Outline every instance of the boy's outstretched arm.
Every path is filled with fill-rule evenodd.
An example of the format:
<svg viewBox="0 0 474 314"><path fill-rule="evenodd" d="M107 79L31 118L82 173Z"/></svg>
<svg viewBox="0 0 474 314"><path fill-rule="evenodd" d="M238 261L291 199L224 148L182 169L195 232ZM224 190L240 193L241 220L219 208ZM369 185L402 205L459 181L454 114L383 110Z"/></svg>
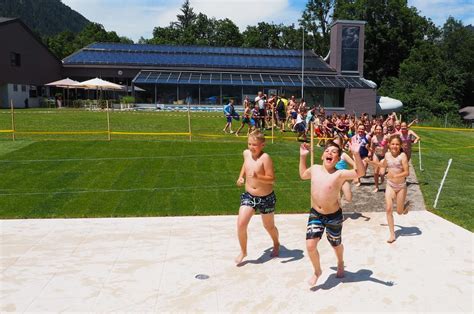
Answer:
<svg viewBox="0 0 474 314"><path fill-rule="evenodd" d="M244 161L242 165L240 173L236 183L238 187L239 186L242 186L245 182L244 175L245 177L245 150L243 154L244 156Z"/></svg>
<svg viewBox="0 0 474 314"><path fill-rule="evenodd" d="M310 179L311 177L310 168L308 169L306 164L306 160L308 153L309 155L309 150L306 144L304 142L300 147L300 157L299 170L300 178L304 180Z"/></svg>

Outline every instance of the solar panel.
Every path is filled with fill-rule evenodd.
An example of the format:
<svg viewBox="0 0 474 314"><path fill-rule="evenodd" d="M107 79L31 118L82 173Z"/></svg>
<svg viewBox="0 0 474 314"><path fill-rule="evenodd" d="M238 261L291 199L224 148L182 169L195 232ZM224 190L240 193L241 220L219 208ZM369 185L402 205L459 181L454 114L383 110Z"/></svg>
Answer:
<svg viewBox="0 0 474 314"><path fill-rule="evenodd" d="M188 48L172 54L163 52L163 50L178 48L170 46L160 46L161 52L152 53L140 52L113 51L93 50L83 50L65 59L63 64L99 64L122 65L142 65L187 67L191 66L196 67L214 67L242 69L242 68L257 69L275 69L299 71L301 67L301 58L277 56L260 55L204 54L187 54L186 50L192 51ZM308 57L305 61L305 69L308 71L318 71L335 72L323 61L317 57ZM238 50L244 48L233 48L229 50ZM123 44L118 46L122 48ZM98 46L93 44L93 47Z"/></svg>
<svg viewBox="0 0 474 314"><path fill-rule="evenodd" d="M141 71L133 81L136 84L190 84L213 85L253 86L267 86L284 87L301 86L301 75L296 75L263 74L253 73L238 73L210 72L200 73L200 72L145 71ZM371 88L358 77L343 76L305 75L304 80L304 86L309 87L340 88Z"/></svg>
<svg viewBox="0 0 474 314"><path fill-rule="evenodd" d="M119 43L93 43L84 48L86 50L105 50L119 52L117 51L134 52L154 52L177 53L184 53L182 52L197 54L221 54L271 56L297 56L301 57L301 50L279 49L251 48L233 47L220 47L198 46L188 46L166 45L127 44Z"/></svg>

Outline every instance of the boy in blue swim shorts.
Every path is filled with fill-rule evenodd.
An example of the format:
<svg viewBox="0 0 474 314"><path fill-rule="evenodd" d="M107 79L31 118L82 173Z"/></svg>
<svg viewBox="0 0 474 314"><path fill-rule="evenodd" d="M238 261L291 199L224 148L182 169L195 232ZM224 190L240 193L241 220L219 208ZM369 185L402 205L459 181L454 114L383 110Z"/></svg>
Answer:
<svg viewBox="0 0 474 314"><path fill-rule="evenodd" d="M248 135L248 149L244 150L243 154L244 160L237 182L238 187L245 184L245 192L241 196L241 200L237 224L237 232L241 251L234 261L239 265L247 255L247 228L251 218L257 210L261 214L263 225L273 241L273 250L271 254L272 257L277 257L279 253L279 234L274 222L274 213L276 201L276 197L273 191L273 186L275 179L273 164L272 160L268 154L263 152L265 144L265 136L260 130L256 130Z"/></svg>
<svg viewBox="0 0 474 314"><path fill-rule="evenodd" d="M311 208L307 226L306 239L306 248L313 267L313 273L308 282L311 286L315 286L322 273L317 246L325 230L327 239L334 249L337 259L337 272L336 277L340 278L344 277L344 271L343 248L341 235L343 218L342 211L339 202L340 194L343 184L348 180L352 180L365 175L365 169L359 152L360 144L353 140L350 146L353 154L356 166L354 170L336 169L336 164L341 159L342 150L338 145L331 141L327 144L321 157L322 161L322 165L313 165L307 169L306 160L309 151L306 144L302 144L300 148L300 156L299 171L301 179L306 180L311 180Z"/></svg>

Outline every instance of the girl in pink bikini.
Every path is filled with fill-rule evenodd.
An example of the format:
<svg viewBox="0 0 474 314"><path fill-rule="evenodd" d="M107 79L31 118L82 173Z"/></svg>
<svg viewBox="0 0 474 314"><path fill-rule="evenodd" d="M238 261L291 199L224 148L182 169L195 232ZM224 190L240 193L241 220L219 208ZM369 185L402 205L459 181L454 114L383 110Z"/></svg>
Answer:
<svg viewBox="0 0 474 314"><path fill-rule="evenodd" d="M419 141L419 137L414 131L410 130L409 129L406 122L402 122L400 126L400 130L398 132L402 141L402 148L407 156L409 162L411 158L411 151L412 143L415 144Z"/></svg>
<svg viewBox="0 0 474 314"><path fill-rule="evenodd" d="M374 131L374 135L371 139L370 152L372 155L372 160L378 162L382 161L385 157L386 151L387 153L388 139L383 133L383 129L381 125L376 125ZM380 185L384 180L385 169L378 167L374 167L374 178L375 188L372 192L378 192L379 188L379 176L381 179Z"/></svg>
<svg viewBox="0 0 474 314"><path fill-rule="evenodd" d="M408 213L408 201L406 204L407 187L406 182L406 178L409 174L408 159L406 155L402 150L402 141L399 134L395 134L389 137L389 150L385 155L385 157L381 162L371 161L368 162L378 167L387 168L387 181L385 193L386 208L386 212L390 235L389 239L386 241L389 243L393 243L396 239L394 229L394 221L392 209L393 207L393 202L395 199L397 212L399 215Z"/></svg>

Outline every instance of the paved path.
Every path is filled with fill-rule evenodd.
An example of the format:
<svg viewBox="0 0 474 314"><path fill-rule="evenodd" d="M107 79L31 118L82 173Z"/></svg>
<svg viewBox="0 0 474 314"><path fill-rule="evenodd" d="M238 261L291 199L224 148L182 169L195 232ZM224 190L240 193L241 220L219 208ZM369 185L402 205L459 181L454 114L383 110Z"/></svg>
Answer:
<svg viewBox="0 0 474 314"><path fill-rule="evenodd" d="M375 193L373 192L374 188L373 168L370 165L367 170L367 175L361 179L361 186L357 187L351 183L351 187L353 195L353 202L344 205L343 210L347 212L385 212L385 201L384 197L386 181L381 185L379 191ZM410 164L410 174L407 180L408 191L407 194L407 198L411 203L411 210L424 210L426 209L422 193L421 193L415 171L411 163Z"/></svg>
<svg viewBox="0 0 474 314"><path fill-rule="evenodd" d="M326 240L322 241L320 247L323 274L316 289L310 289L305 282L311 272L310 263L306 255L304 238L307 215L276 215L276 221L280 231L282 247L280 258L269 259L270 239L262 227L259 216L253 218L249 227L249 257L242 267L233 266L233 260L238 252L238 245L235 235L236 216L137 218L98 219L1 220L1 265L0 312L65 311L241 312L345 312L349 311L398 312L473 312L473 234L425 210L395 217L398 239L391 246L385 242L388 235L384 213L372 212L348 215L344 224L343 239L345 246L346 276L342 281L335 278L335 256ZM206 280L195 279L196 274L204 274L210 277Z"/></svg>

